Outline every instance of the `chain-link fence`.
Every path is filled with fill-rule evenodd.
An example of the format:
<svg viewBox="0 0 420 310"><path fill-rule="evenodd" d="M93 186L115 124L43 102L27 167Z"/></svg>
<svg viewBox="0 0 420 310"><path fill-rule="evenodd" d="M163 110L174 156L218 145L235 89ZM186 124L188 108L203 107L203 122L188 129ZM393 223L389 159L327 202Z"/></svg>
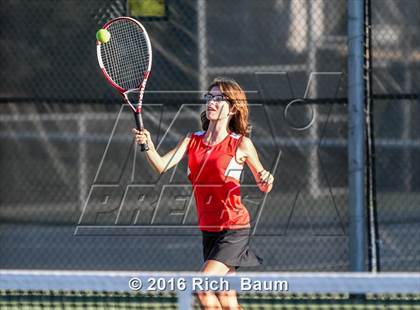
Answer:
<svg viewBox="0 0 420 310"><path fill-rule="evenodd" d="M379 269L385 271L420 270L420 248L417 241L420 237L420 220L419 181L418 176L420 172L419 158L420 144L418 116L419 106L419 88L416 82L419 74L418 66L420 57L419 32L420 21L418 13L420 9L420 3L413 1L383 1L371 0L370 4L372 31L371 60L372 72L371 77L375 152L374 157L377 222L377 250L379 262Z"/></svg>
<svg viewBox="0 0 420 310"><path fill-rule="evenodd" d="M189 204L191 192L186 174L186 160L162 176L157 176L147 164L143 154L134 151L130 130L134 125L132 114L118 103L122 101L101 75L96 59L95 32L110 18L129 14L126 1L45 1L1 0L0 43L2 47L0 97L1 120L0 237L0 268L183 270L198 270L201 264L201 240L196 223L195 206ZM175 1L166 1L166 18L142 20L150 35L154 54L152 72L145 97L144 120L161 154L175 146L178 140L188 132L200 129L199 113L202 108L201 94L216 75L235 78L247 92L251 111L252 138L264 165L273 172L276 182L272 192L265 196L257 190L250 170L245 170L242 181L242 198L251 215L254 229L253 246L264 259L264 265L257 270L349 270L348 231L346 64L347 52L346 1L247 1ZM419 256L412 235L418 222L415 203L416 177L416 143L413 101L409 113L387 99L392 112L382 109L375 98L376 179L380 238L383 242L382 262L385 268L411 270L418 269ZM406 170L394 174L387 163L394 156L404 156L411 163L408 169L405 161L391 161ZM405 184L410 183L411 200L392 203ZM374 81L389 79L386 67L374 74ZM395 241L401 246L409 245L403 255L394 253L392 248ZM375 67L377 37L373 27L373 63ZM395 70L406 75L406 68L416 71L395 62ZM382 10L393 5L402 6L404 1L388 1ZM391 142L400 138L397 131L411 144ZM403 128L408 116L411 120L408 133ZM378 88L379 82L373 82L375 94L382 94ZM384 235L392 236L392 242L388 244ZM404 221L408 213L412 214L410 222ZM398 55L398 48L387 55Z"/></svg>

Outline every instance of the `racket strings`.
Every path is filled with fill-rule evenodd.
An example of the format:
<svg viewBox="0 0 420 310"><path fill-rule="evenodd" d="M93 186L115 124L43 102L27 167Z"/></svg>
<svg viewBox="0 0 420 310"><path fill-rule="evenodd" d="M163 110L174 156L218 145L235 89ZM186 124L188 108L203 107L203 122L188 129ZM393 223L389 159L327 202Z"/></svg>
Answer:
<svg viewBox="0 0 420 310"><path fill-rule="evenodd" d="M119 69L117 80L123 84L126 84L124 88L137 88L143 79L143 74L147 69L147 60L144 56L143 50L148 47L143 36L137 31L133 31L132 26L127 23L120 23L121 26L118 30L123 34L125 32L126 36L121 35L117 37L117 47L118 45L117 53L113 54L113 61L117 63L117 67Z"/></svg>
<svg viewBox="0 0 420 310"><path fill-rule="evenodd" d="M110 41L105 44L101 44L101 55L104 68L108 75L117 85L126 90L139 88L144 78L144 73L149 70L150 54L150 47L146 35L138 25L130 21L124 20L117 20L108 27L111 37Z"/></svg>
<svg viewBox="0 0 420 310"><path fill-rule="evenodd" d="M116 80L126 89L137 88L143 79L143 74L147 69L146 59L143 55L143 49L147 48L144 38L138 36L139 32L133 32L129 25L126 23L121 23L120 32L126 34L126 36L117 36L117 53L113 53L113 57L112 60L116 63L115 67L119 70L113 70L116 76Z"/></svg>
<svg viewBox="0 0 420 310"><path fill-rule="evenodd" d="M131 34L129 38L133 40L128 48L130 48L130 52L134 50L135 56L139 56L139 62L136 61L136 59L133 59L131 54L124 54L122 58L122 72L127 73L122 75L122 78L126 78L125 80L132 83L126 86L132 89L138 87L143 79L143 74L147 69L147 65L148 59L143 56L147 53L142 53L143 49L147 49L147 44L142 32L140 33L137 31ZM124 23L121 31L128 34L131 30L131 26L127 23ZM136 79L138 79L139 72L129 69L136 67L137 64L140 65L140 82ZM124 41L120 42L120 46L124 45ZM135 50L139 47L138 52Z"/></svg>

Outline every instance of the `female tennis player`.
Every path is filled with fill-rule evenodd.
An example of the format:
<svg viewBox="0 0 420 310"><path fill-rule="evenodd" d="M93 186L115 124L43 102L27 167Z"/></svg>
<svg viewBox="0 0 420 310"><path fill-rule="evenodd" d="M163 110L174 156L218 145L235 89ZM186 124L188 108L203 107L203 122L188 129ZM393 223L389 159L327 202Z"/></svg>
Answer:
<svg viewBox="0 0 420 310"><path fill-rule="evenodd" d="M147 143L149 147L146 155L150 164L158 173L162 173L174 166L187 154L188 160L188 178L192 182L197 209L199 226L202 233L204 262L201 271L213 275L223 275L234 272L238 267L255 266L261 264L261 259L249 248L250 228L250 218L247 210L241 201L240 192L240 176L245 163L249 167L253 174L259 189L264 192L271 191L274 179L272 175L263 168L253 143L247 136L248 120L248 106L245 94L239 85L233 80L218 78L211 83L205 96L206 108L201 114L202 130L189 134L179 142L177 146L166 154L161 157L155 149L149 133L146 129L140 131L133 129L135 140L138 144ZM206 309L240 309L235 291L215 293L209 292L198 293L198 297L201 305Z"/></svg>

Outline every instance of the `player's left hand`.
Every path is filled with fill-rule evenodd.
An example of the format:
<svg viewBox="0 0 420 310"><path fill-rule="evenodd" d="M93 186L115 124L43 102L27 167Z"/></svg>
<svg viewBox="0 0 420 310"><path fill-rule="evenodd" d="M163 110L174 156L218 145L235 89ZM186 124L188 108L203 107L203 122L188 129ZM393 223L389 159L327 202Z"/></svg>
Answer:
<svg viewBox="0 0 420 310"><path fill-rule="evenodd" d="M272 186L274 181L274 177L273 176L270 172L266 170L263 170L258 173L259 179L258 185L262 191L267 192L271 191Z"/></svg>

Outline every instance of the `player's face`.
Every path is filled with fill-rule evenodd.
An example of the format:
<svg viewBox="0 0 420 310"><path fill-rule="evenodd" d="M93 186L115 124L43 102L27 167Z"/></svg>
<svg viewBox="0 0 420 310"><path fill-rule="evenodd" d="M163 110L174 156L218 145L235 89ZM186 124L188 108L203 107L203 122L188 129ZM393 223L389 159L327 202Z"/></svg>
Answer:
<svg viewBox="0 0 420 310"><path fill-rule="evenodd" d="M209 120L219 120L224 119L229 117L230 107L227 98L223 95L218 86L214 86L206 96L206 115Z"/></svg>

